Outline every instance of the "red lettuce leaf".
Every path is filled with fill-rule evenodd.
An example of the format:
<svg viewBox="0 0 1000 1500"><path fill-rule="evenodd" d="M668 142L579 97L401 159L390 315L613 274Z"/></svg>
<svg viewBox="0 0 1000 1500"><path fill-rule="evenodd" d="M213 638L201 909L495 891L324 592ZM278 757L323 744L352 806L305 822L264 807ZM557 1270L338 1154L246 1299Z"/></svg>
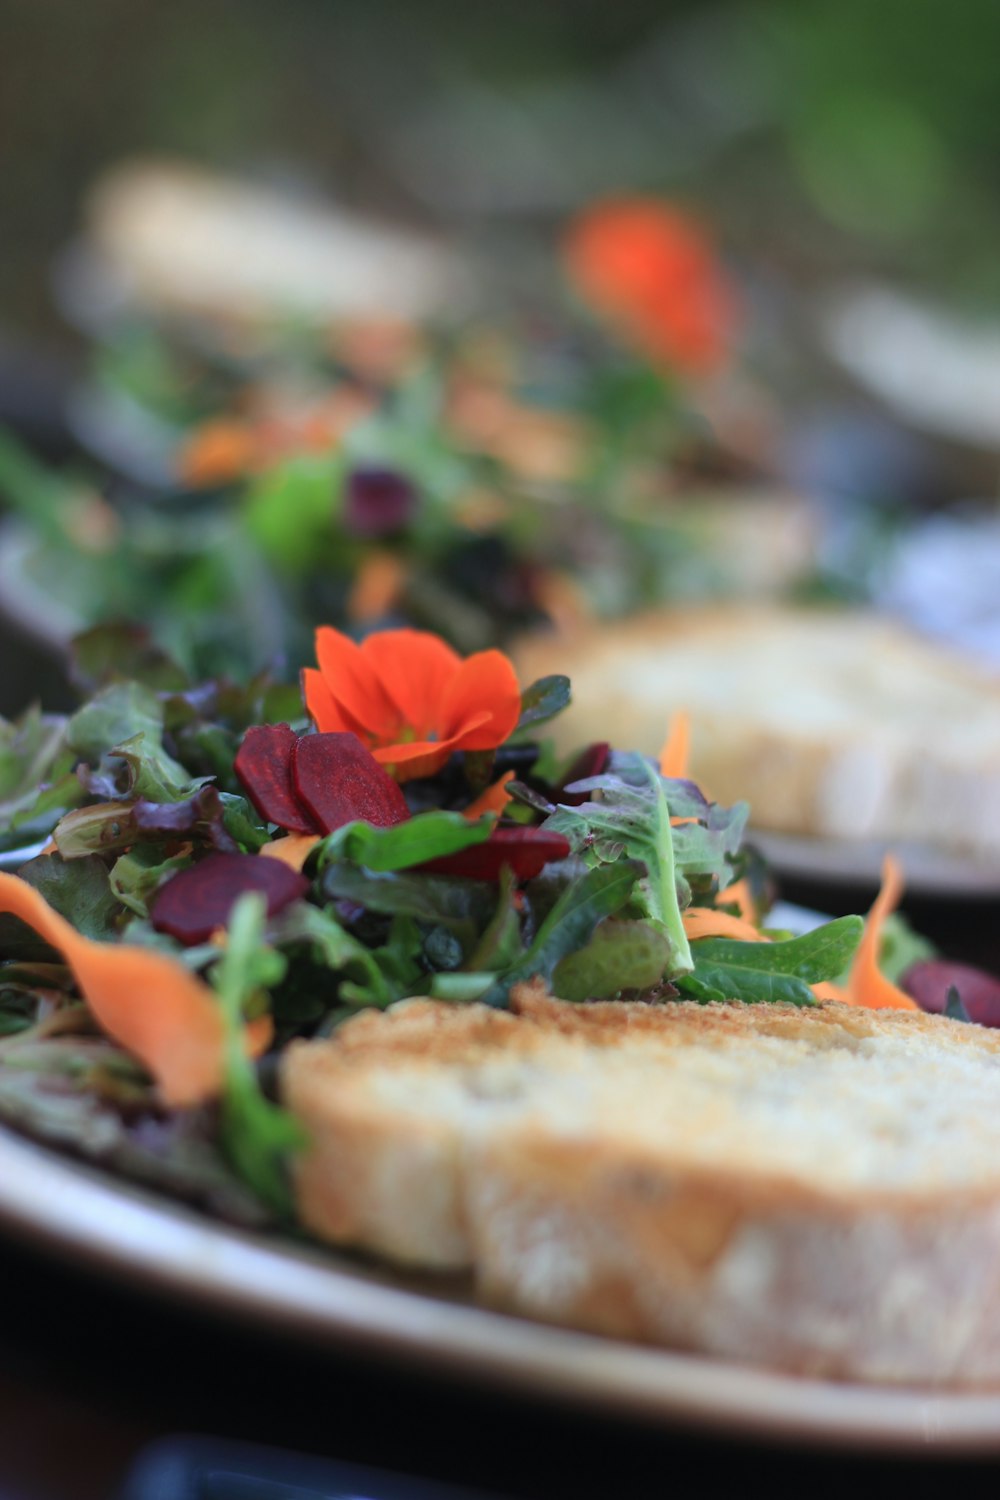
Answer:
<svg viewBox="0 0 1000 1500"><path fill-rule="evenodd" d="M206 786L193 796L178 802L162 803L141 799L132 804L132 816L135 827L142 833L174 836L188 834L201 834L217 851L229 853L239 852L237 844L223 824L225 807L218 790L213 786Z"/></svg>
<svg viewBox="0 0 1000 1500"><path fill-rule="evenodd" d="M347 732L307 734L296 741L292 751L292 779L296 794L314 818L314 828L326 834L356 819L379 827L390 827L409 819L410 812L400 787L354 734Z"/></svg>
<svg viewBox="0 0 1000 1500"><path fill-rule="evenodd" d="M570 791L566 789L580 781L603 774L607 767L611 748L609 742L594 742L584 749L574 761L553 796L553 801L561 805L580 806L589 800L589 791Z"/></svg>
<svg viewBox="0 0 1000 1500"><path fill-rule="evenodd" d="M215 929L226 925L232 908L240 895L247 891L256 891L265 895L267 916L273 916L309 890L309 880L280 861L247 854L214 853L175 875L157 892L149 911L153 927L172 936L187 946L207 941Z"/></svg>

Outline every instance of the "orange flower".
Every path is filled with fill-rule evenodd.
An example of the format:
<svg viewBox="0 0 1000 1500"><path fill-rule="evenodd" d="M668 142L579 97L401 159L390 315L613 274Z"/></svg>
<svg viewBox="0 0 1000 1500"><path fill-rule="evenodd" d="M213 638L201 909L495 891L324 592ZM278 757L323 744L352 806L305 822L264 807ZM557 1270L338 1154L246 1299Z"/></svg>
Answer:
<svg viewBox="0 0 1000 1500"><path fill-rule="evenodd" d="M571 225L564 249L565 266L579 293L595 311L615 326L623 338L653 361L692 375L706 374L724 364L737 318L735 297L721 269L704 229L684 212L651 198L634 197L602 201L585 210Z"/></svg>
<svg viewBox="0 0 1000 1500"><path fill-rule="evenodd" d="M353 732L400 781L434 774L455 750L490 750L502 744L512 732L520 715L520 689L510 659L493 649L463 659L438 636L408 628L371 634L360 645L328 625L316 631L317 669L304 669L303 684L306 706L320 732Z"/></svg>

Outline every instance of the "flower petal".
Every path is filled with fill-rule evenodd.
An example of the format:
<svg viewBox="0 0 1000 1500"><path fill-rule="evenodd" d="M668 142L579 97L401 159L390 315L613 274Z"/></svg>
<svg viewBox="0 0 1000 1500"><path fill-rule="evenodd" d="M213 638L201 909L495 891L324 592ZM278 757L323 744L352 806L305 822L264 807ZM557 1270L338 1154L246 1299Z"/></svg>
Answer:
<svg viewBox="0 0 1000 1500"><path fill-rule="evenodd" d="M454 750L464 743L464 735L476 732L479 727L488 723L490 716L488 710L484 710L479 714L473 716L460 726L458 734L442 741L431 740L413 741L377 747L371 751L379 763L387 767L397 781L402 782L432 775L442 768Z"/></svg>
<svg viewBox="0 0 1000 1500"><path fill-rule="evenodd" d="M445 738L442 712L449 686L463 665L460 656L439 637L431 633L408 629L376 632L367 637L360 649L370 667L377 675L382 688L394 705L401 721L423 740L432 731L440 731L440 738Z"/></svg>
<svg viewBox="0 0 1000 1500"><path fill-rule="evenodd" d="M367 733L342 710L321 673L313 668L303 668L301 674L302 691L307 710L317 729L322 732L344 732L359 729L362 735Z"/></svg>
<svg viewBox="0 0 1000 1500"><path fill-rule="evenodd" d="M441 740L452 739L455 748L475 750L496 748L506 740L517 724L521 711L521 695L516 672L509 658L497 649L473 654L461 662L445 693L439 723ZM485 710L489 710L489 718L471 729L462 723Z"/></svg>
<svg viewBox="0 0 1000 1500"><path fill-rule="evenodd" d="M351 638L330 626L321 626L315 633L315 650L320 673L336 705L358 725L378 739L397 737L399 729L399 712L392 699L384 689L366 647L359 647Z"/></svg>
<svg viewBox="0 0 1000 1500"><path fill-rule="evenodd" d="M132 945L104 944L85 938L49 906L40 893L16 876L0 873L0 910L14 914L62 953L99 1027L146 1066L157 1082L163 1102L170 1107L190 1107L218 1093L223 1075L224 1023L212 990L178 961L166 955Z"/></svg>

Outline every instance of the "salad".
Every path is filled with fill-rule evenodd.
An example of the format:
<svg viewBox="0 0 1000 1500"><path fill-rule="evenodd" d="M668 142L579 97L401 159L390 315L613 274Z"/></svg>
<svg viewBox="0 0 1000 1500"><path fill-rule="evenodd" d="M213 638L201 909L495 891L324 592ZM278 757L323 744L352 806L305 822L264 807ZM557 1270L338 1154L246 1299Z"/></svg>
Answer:
<svg viewBox="0 0 1000 1500"><path fill-rule="evenodd" d="M562 999L814 1004L822 998L917 1008L878 968L880 927L897 894L894 870L868 924L847 915L798 937L768 927L769 890L759 859L741 844L747 805L719 806L685 775L685 716L676 713L659 760L598 742L561 761L546 738L546 725L569 702L570 682L560 675L522 686L507 656L495 649L463 657L437 636L412 629L382 631L359 642L325 625L299 689L260 675L243 686L221 679L194 683L139 629L94 630L73 644L74 675L86 699L71 716L30 712L0 729L0 839L10 858L33 839L45 847L0 879L0 1121L243 1224L295 1224L289 1173L304 1132L276 1095L279 1057L292 1038L326 1036L351 1015L413 996L507 1007L513 986L537 975Z"/></svg>

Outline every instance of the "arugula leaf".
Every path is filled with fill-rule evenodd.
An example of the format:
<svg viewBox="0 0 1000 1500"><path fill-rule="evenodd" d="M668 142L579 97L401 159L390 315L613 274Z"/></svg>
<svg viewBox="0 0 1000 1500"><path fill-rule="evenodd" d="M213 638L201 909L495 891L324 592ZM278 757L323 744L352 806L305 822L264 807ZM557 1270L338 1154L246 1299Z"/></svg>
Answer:
<svg viewBox="0 0 1000 1500"><path fill-rule="evenodd" d="M110 884L107 869L100 858L93 855L67 863L59 855L41 855L21 866L19 876L38 891L53 909L71 923L84 936L100 941L106 941L116 936L120 911L118 899Z"/></svg>
<svg viewBox="0 0 1000 1500"><path fill-rule="evenodd" d="M472 926L477 932L486 925L493 911L493 893L486 882L464 880L415 872L374 872L344 863L329 865L322 878L322 890L327 897L351 900L372 911L391 915L400 914L431 922L455 926Z"/></svg>
<svg viewBox="0 0 1000 1500"><path fill-rule="evenodd" d="M525 738L532 738L538 728L561 712L569 705L571 698L571 684L568 676L555 674L537 680L523 691L521 701L521 714L509 739L516 741Z"/></svg>
<svg viewBox="0 0 1000 1500"><path fill-rule="evenodd" d="M372 1005L383 1008L403 995L389 982L377 954L345 929L331 912L297 900L272 920L270 931L272 942L281 947L298 943L308 944L324 964L333 971L343 971L354 976L341 984L341 997L355 1004Z"/></svg>
<svg viewBox="0 0 1000 1500"><path fill-rule="evenodd" d="M468 961L469 971L501 971L511 966L523 950L520 920L515 902L517 883L515 875L509 866L504 866L500 876L496 909Z"/></svg>
<svg viewBox="0 0 1000 1500"><path fill-rule="evenodd" d="M188 685L185 673L155 641L147 627L132 621L102 622L76 635L69 644L69 674L74 687L81 693L91 694L115 681L133 680L155 691L181 691Z"/></svg>
<svg viewBox="0 0 1000 1500"><path fill-rule="evenodd" d="M571 807L562 804L542 825L544 829L559 832L569 839L572 848L591 866L617 862L623 855L641 861L645 872L636 883L634 901L642 915L648 917L670 942L670 956L667 978L693 968L690 950L683 927L675 871L673 838L663 780L645 756L619 757L614 774L607 773L576 784L573 789L599 791L602 800Z"/></svg>
<svg viewBox="0 0 1000 1500"><path fill-rule="evenodd" d="M816 1003L809 986L836 977L847 966L861 938L864 924L860 916L844 916L800 937L777 942L750 943L726 938L703 938L692 944L694 971L674 979L677 989L701 1002L735 1000L750 1003L789 1003L802 1006Z"/></svg>
<svg viewBox="0 0 1000 1500"><path fill-rule="evenodd" d="M534 940L521 957L508 967L481 998L483 1002L498 1008L506 1007L512 985L537 976L550 981L558 963L568 955L585 946L598 923L619 910L631 898L638 881L644 876L644 866L637 861L619 859L615 864L598 865L566 888L541 925Z"/></svg>
<svg viewBox="0 0 1000 1500"><path fill-rule="evenodd" d="M643 991L650 989L661 980L671 956L670 945L663 933L648 922L612 918L599 923L587 945L562 959L555 968L552 979L553 994L570 1001L613 998L625 990Z"/></svg>
<svg viewBox="0 0 1000 1500"><path fill-rule="evenodd" d="M353 822L335 830L318 847L319 869L323 868L335 861L348 861L377 872L397 871L479 844L489 838L496 820L491 814L473 822L456 812L438 810L419 814L391 827L378 827L362 821Z"/></svg>
<svg viewBox="0 0 1000 1500"><path fill-rule="evenodd" d="M166 858L164 843L136 843L117 859L110 872L110 888L118 901L142 918L148 917L148 902L166 878L189 863L189 854L182 854Z"/></svg>
<svg viewBox="0 0 1000 1500"><path fill-rule="evenodd" d="M107 797L135 796L157 801L179 801L194 794L206 778L191 778L185 768L170 756L162 745L163 707L154 693L136 682L111 683L72 717L67 728L67 742L92 769L84 781L95 795Z"/></svg>
<svg viewBox="0 0 1000 1500"><path fill-rule="evenodd" d="M226 1029L224 1086L221 1104L221 1139L225 1153L241 1177L248 1183L273 1212L285 1218L292 1215L292 1201L286 1173L287 1156L304 1145L307 1138L296 1120L261 1094L255 1070L246 1051L244 1015L260 991L278 983L286 971L286 960L263 941L265 902L258 892L248 892L239 897L229 918L227 947L208 975L218 994Z"/></svg>

